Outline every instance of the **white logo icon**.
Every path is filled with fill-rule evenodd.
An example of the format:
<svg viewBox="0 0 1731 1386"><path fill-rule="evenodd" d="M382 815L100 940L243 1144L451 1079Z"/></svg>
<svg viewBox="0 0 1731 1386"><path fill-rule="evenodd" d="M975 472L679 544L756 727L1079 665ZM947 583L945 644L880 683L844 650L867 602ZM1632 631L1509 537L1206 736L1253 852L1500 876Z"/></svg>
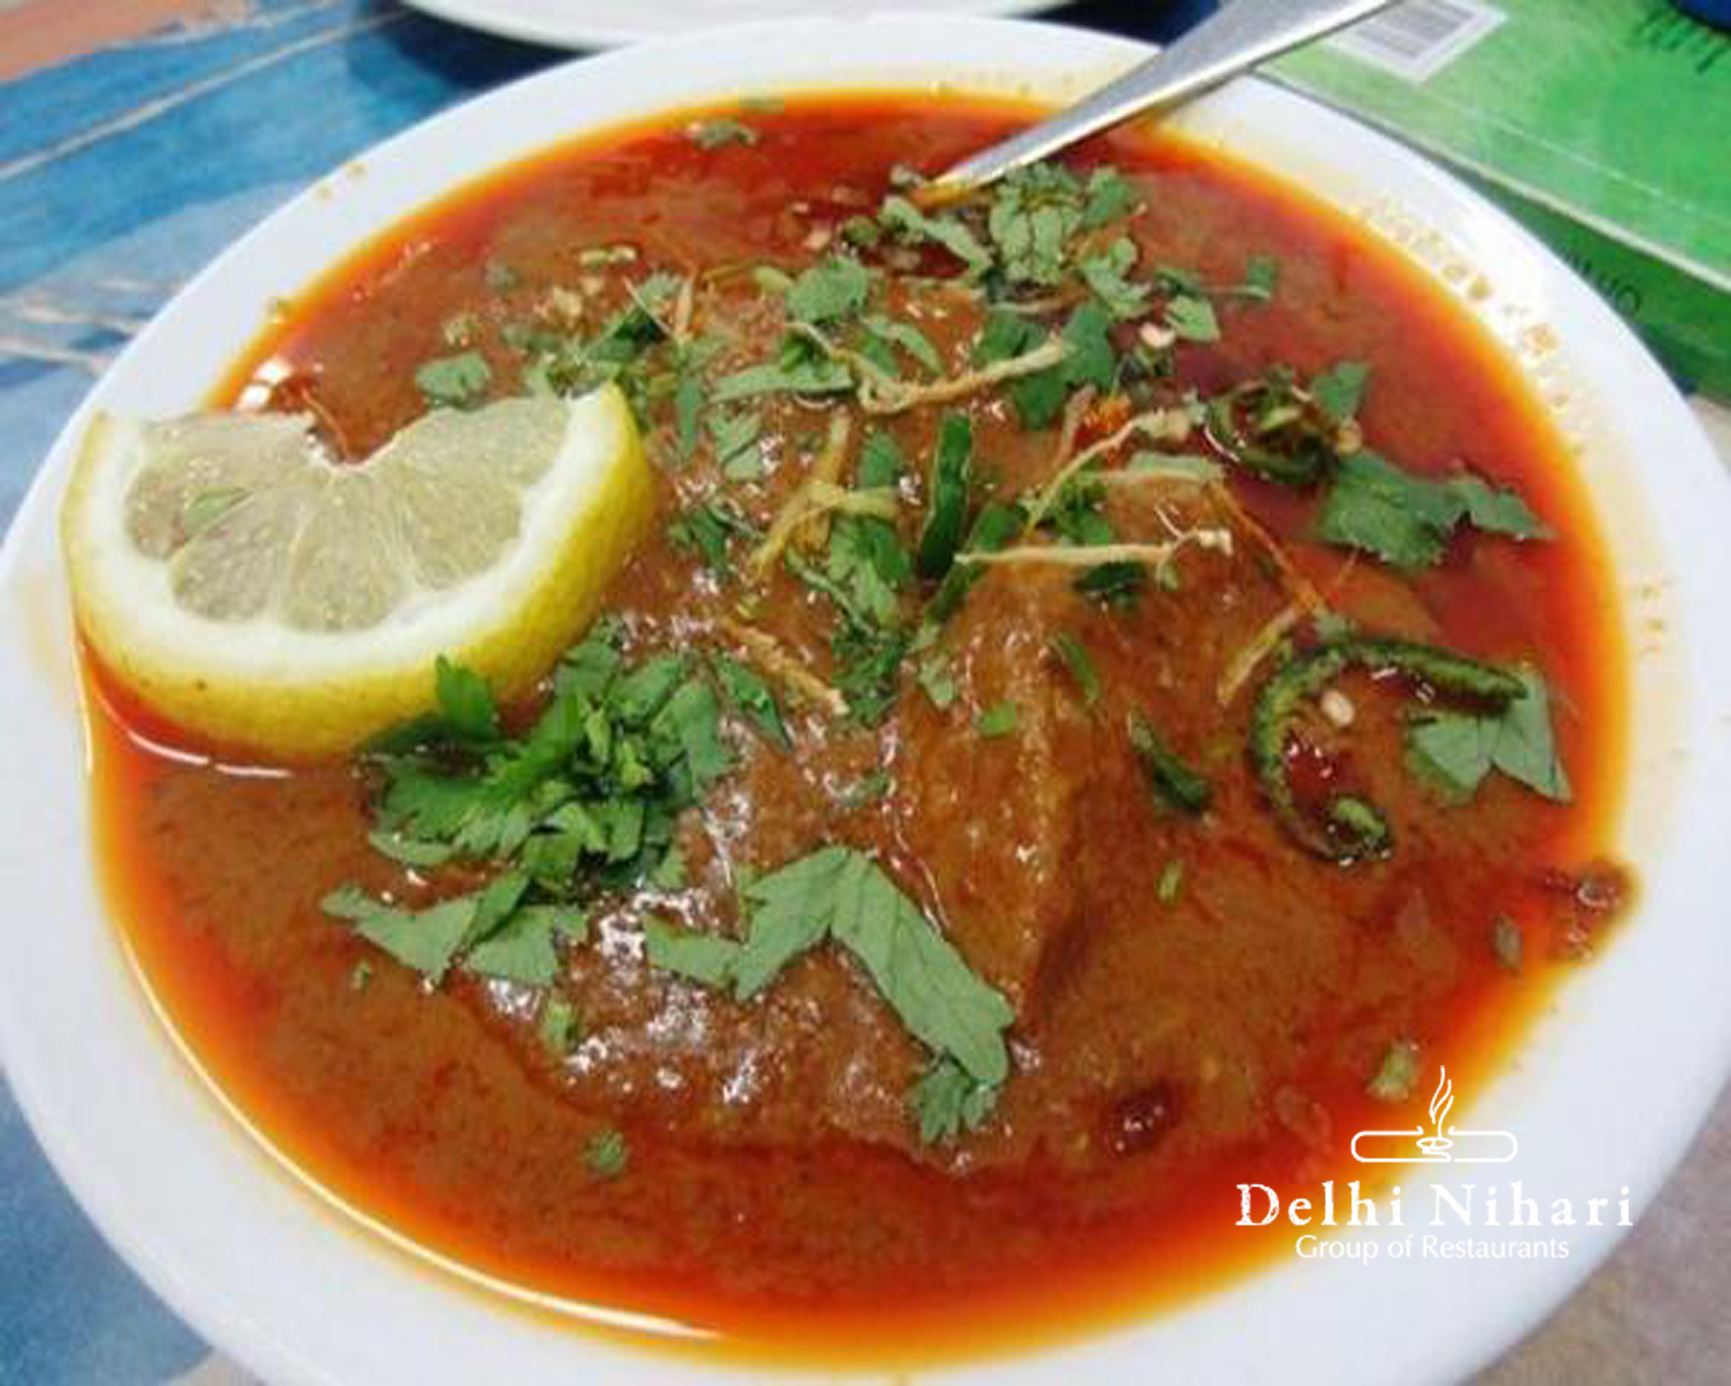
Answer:
<svg viewBox="0 0 1731 1386"><path fill-rule="evenodd" d="M1445 1132L1443 1123L1453 1104L1453 1088L1444 1068L1440 1071L1438 1086L1428 1108L1433 1130L1429 1135L1423 1126L1400 1130L1363 1130L1354 1136L1351 1146L1353 1157L1361 1163L1508 1163L1518 1155L1518 1141L1512 1132L1468 1130L1450 1126ZM1361 1153L1360 1142L1382 1137L1387 1143L1387 1153ZM1455 1150L1457 1143L1464 1147L1464 1154ZM1374 1152L1378 1147L1374 1141L1371 1148Z"/></svg>

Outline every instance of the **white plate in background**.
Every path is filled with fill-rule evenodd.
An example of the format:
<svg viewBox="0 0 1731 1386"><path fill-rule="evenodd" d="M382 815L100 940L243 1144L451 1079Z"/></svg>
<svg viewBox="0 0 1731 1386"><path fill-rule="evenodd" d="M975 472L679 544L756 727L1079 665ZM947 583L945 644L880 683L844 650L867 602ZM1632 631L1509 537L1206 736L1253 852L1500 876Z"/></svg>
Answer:
<svg viewBox="0 0 1731 1386"><path fill-rule="evenodd" d="M1054 8L1062 0L904 0L876 5L870 0L403 0L407 5L439 18L505 37L572 49L596 49L672 37L720 25L809 18L858 19L874 13L900 11L925 17L958 16L1014 16Z"/></svg>

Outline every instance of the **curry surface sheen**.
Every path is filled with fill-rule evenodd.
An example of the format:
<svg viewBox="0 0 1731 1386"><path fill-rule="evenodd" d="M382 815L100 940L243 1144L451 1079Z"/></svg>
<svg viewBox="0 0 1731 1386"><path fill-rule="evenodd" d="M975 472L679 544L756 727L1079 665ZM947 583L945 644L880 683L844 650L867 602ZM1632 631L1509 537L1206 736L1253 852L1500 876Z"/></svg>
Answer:
<svg viewBox="0 0 1731 1386"><path fill-rule="evenodd" d="M118 917L150 988L218 1085L285 1156L347 1201L459 1264L545 1294L675 1319L715 1333L718 1349L840 1363L963 1356L1078 1332L1215 1286L1291 1245L1286 1231L1237 1229L1238 1183L1352 1178L1351 1133L1392 1118L1366 1088L1393 1042L1420 1045L1415 1116L1445 1062L1463 1092L1506 1052L1548 984L1594 945L1593 876L1620 781L1622 661L1594 529L1558 443L1511 369L1418 270L1277 182L1183 145L1124 137L1084 150L1130 177L1145 205L1129 224L1144 260L1234 285L1257 254L1281 266L1271 303L1221 302L1222 340L1177 346L1175 383L1209 395L1280 362L1308 377L1345 358L1374 367L1360 423L1369 445L1419 475L1464 468L1518 489L1558 537L1528 544L1468 533L1416 578L1311 539L1315 498L1233 474L1237 547L1185 557L1180 581L1114 607L1078 596L1069 570L1005 568L985 575L942 637L955 694L940 707L907 670L888 720L866 730L789 702L790 753L731 725L739 765L678 827L684 879L607 896L592 908L590 941L564 953L559 988L581 1020L581 1039L562 1055L543 1042L537 990L456 973L432 990L319 907L344 882L424 901L453 886L385 861L368 844L370 779L350 764L256 774L160 749L180 740L91 675L99 827ZM696 140L686 116L557 149L430 209L339 268L292 306L235 374L220 402L313 411L337 448L361 457L425 408L415 371L460 345L489 361L495 394L519 389L521 323L590 332L651 269L695 277L738 365L774 355L781 332L751 267L797 271L832 250L840 223L876 209L897 163L933 171L1014 127L1018 112L924 99L859 96L736 113L756 139ZM1367 676L1340 683L1356 712L1350 769L1398 827L1392 856L1347 867L1315 858L1283 835L1244 762L1250 697L1219 697L1221 673L1302 579L1359 626L1544 671L1573 802L1553 803L1494 775L1467 806L1443 806L1403 766L1401 704ZM989 1121L951 1146L922 1146L905 1104L925 1059L849 958L814 951L748 1004L646 965L645 920L732 932L742 871L766 872L832 841L867 849L1015 1008L1011 1076ZM628 654L727 647L741 594L660 529L609 593ZM827 411L786 395L763 399L759 474L726 478L707 444L683 465L664 409L650 418L667 522L723 486L746 519L766 526L821 449ZM1000 392L965 401L984 484L1015 495L1050 476L1058 429L1023 430ZM822 673L833 614L821 593L780 571L750 607L751 620ZM1214 800L1199 819L1161 805L1123 737L1142 713L1212 777ZM895 299L947 361L965 361L983 311L965 295ZM920 498L942 411L922 407L885 422L909 463L904 495ZM1117 529L1209 519L1122 490L1109 501ZM583 1156L599 1130L617 1129L630 1151L622 1174L600 1179ZM1087 649L1101 692L1084 700L1052 643L1061 634ZM1501 920L1522 930L1520 969L1496 948ZM1005 701L1019 710L1008 735L979 734Z"/></svg>

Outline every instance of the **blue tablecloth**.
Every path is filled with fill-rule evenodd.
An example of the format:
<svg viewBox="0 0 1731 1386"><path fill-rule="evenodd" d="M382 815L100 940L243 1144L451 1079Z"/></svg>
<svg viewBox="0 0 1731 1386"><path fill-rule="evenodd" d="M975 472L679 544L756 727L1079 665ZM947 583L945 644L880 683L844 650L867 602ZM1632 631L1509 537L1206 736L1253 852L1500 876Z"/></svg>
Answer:
<svg viewBox="0 0 1731 1386"><path fill-rule="evenodd" d="M254 0L208 8L222 18L166 29L0 84L0 527L9 522L55 436L108 360L182 282L247 227L339 162L432 112L569 55L473 33L378 0ZM203 1364L210 1351L114 1257L53 1175L0 1080L0 1383L49 1386L168 1381ZM1055 17L1158 39L1168 37L1211 7L1207 0L1129 1L1064 6ZM0 17L25 2L0 0Z"/></svg>

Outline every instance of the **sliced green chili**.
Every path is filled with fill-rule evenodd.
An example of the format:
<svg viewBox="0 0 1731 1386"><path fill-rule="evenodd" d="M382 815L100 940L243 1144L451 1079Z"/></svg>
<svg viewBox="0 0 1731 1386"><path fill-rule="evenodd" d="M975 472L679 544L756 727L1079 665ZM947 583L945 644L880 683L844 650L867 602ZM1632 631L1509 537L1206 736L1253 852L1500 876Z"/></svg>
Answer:
<svg viewBox="0 0 1731 1386"><path fill-rule="evenodd" d="M1342 863L1388 854L1394 835L1378 807L1357 796L1339 795L1325 809L1319 822L1299 810L1288 776L1286 752L1292 722L1303 704L1314 698L1350 667L1395 671L1446 697L1503 708L1526 693L1517 675L1437 647L1391 638L1347 637L1321 645L1292 659L1265 683L1253 713L1250 740L1251 763L1273 813L1294 840L1314 854Z"/></svg>
<svg viewBox="0 0 1731 1386"><path fill-rule="evenodd" d="M1207 780L1184 763L1164 742L1147 719L1139 714L1132 714L1129 726L1131 742L1151 786L1167 804L1187 814L1198 815L1205 811L1212 799L1212 787Z"/></svg>
<svg viewBox="0 0 1731 1386"><path fill-rule="evenodd" d="M929 580L941 579L950 569L963 538L967 521L972 429L967 416L952 412L942 419L933 467L927 515L918 545L917 566L920 577Z"/></svg>

